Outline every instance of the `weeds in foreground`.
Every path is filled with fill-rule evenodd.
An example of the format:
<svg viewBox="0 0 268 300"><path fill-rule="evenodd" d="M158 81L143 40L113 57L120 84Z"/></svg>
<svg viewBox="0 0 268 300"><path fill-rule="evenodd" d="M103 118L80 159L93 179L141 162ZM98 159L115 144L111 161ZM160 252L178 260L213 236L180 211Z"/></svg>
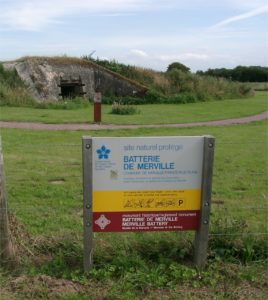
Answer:
<svg viewBox="0 0 268 300"><path fill-rule="evenodd" d="M224 299L236 299L230 288L238 286L244 283L263 286L265 279L260 280L260 270L265 270L265 256L262 261L255 262L253 256L248 257L247 265L243 265L243 260L236 259L233 263L230 256L234 253L232 249L227 250L224 256L210 256L207 267L201 271L195 268L188 262L192 254L192 246L188 238L181 238L178 233L156 234L129 234L125 236L116 236L99 234L96 238L94 257L94 268L86 275L82 270L82 247L79 242L68 240L50 246L50 250L53 255L50 261L40 266L31 266L28 270L30 277L43 276L67 280L73 283L77 283L84 287L97 285L102 287L102 291L106 290L109 299L147 299L147 295L154 291L169 293L177 290L179 286L189 291L200 300L199 291L204 290L213 290L214 296L218 294ZM264 242L253 241L257 248L264 248ZM210 247L210 253L214 253L213 238ZM241 254L245 246L242 240L240 247ZM78 299L83 299L84 293L80 293ZM234 247L234 245L223 243L227 247ZM189 296L190 300L196 297Z"/></svg>
<svg viewBox="0 0 268 300"><path fill-rule="evenodd" d="M214 258L219 258L225 261L241 264L246 264L250 263L254 261L263 261L267 260L268 256L268 241L266 236L252 236L248 231L248 227L246 221L241 219L233 219L225 217L226 218L219 218L215 219L212 225L211 236L209 243L210 249L210 256Z"/></svg>
<svg viewBox="0 0 268 300"><path fill-rule="evenodd" d="M89 289L94 300L100 292L99 298L116 299L152 299L149 295L154 292L178 295L178 287L182 288L181 295L186 291L191 291L185 299L199 299L199 291L210 290L213 295L218 294L224 299L235 299L236 287L244 284L252 286L258 285L260 290L265 284L264 271L267 265L267 243L265 239L257 239L246 235L245 223L240 220L232 219L226 228L226 220L218 219L212 223L212 234L210 238L208 263L206 268L200 270L192 266L191 261L193 250L192 242L194 234L187 232L181 233L175 232L111 234L103 233L95 233L94 244L93 269L88 273L84 273L82 267L82 259L83 247L79 236L50 237L32 240L31 236L21 234L25 244L29 245L28 257L22 257L15 273L0 270L0 287L7 287L11 281L11 287L20 293L26 300L32 297L54 299L57 294L62 293L62 299L85 299ZM224 234L235 231L239 235L232 239ZM26 286L32 285L31 292ZM19 246L19 237L15 238ZM218 236L212 235L216 231ZM190 295L197 295L194 298Z"/></svg>
<svg viewBox="0 0 268 300"><path fill-rule="evenodd" d="M192 243L193 233L186 233L178 234L177 232L155 233L112 234L100 233L95 235L94 267L86 277L82 270L82 255L83 251L81 241L71 239L48 241L44 240L40 245L36 245L33 251L38 255L48 255L51 259L36 268L33 264L28 270L31 275L44 274L54 277L85 283L88 278L102 282L113 281L120 281L136 290L141 290L150 286L155 288L174 287L179 283L186 283L194 287L199 287L209 285L214 286L225 276L225 272L229 273L229 265L244 269L248 265L257 263L265 266L267 262L267 240L263 238L255 238L247 235L244 229L244 223L239 220L231 220L229 230L242 235L231 238L226 233L222 219L213 224L219 235L214 236L212 232L209 242L208 261L208 267L201 271L192 266L193 247ZM232 274L238 281L244 279L245 273ZM248 279L254 279L254 275L248 275Z"/></svg>

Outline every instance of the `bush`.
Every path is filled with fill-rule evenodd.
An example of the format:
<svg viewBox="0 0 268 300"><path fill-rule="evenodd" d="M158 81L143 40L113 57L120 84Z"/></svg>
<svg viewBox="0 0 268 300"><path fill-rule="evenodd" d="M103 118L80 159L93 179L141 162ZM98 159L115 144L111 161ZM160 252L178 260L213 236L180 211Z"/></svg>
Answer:
<svg viewBox="0 0 268 300"><path fill-rule="evenodd" d="M106 104L111 105L116 102L117 103L119 103L123 105L134 105L145 104L145 102L143 98L134 97L124 96L126 97L108 96L102 96L102 104Z"/></svg>
<svg viewBox="0 0 268 300"><path fill-rule="evenodd" d="M17 74L16 70L5 70L2 64L0 64L0 106L33 106L36 102L33 97L32 97L24 84Z"/></svg>
<svg viewBox="0 0 268 300"><path fill-rule="evenodd" d="M26 107L30 106L34 106L36 103L35 99L31 96L27 90L27 89L20 87L11 88L6 84L4 83L0 85L0 106L26 106Z"/></svg>
<svg viewBox="0 0 268 300"><path fill-rule="evenodd" d="M164 103L173 104L180 104L193 103L198 102L198 97L194 93L188 92L184 92L186 93L179 93L174 95L167 98Z"/></svg>
<svg viewBox="0 0 268 300"><path fill-rule="evenodd" d="M123 104L116 102L114 102L111 109L110 114L128 115L138 114L139 112L135 107Z"/></svg>
<svg viewBox="0 0 268 300"><path fill-rule="evenodd" d="M241 84L239 89L240 89L241 96L242 95L254 95L254 91L250 85L245 84Z"/></svg>

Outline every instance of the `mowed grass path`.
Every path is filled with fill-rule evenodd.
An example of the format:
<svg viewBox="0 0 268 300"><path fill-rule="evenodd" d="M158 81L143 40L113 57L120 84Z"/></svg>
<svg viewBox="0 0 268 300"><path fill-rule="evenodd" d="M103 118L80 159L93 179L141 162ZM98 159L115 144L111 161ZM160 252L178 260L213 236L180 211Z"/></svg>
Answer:
<svg viewBox="0 0 268 300"><path fill-rule="evenodd" d="M268 92L257 92L255 96L250 98L206 102L185 104L166 104L142 105L136 106L140 113L135 115L110 115L111 105L102 105L102 120L104 124L155 124L182 123L202 121L219 120L247 116L257 114L268 110ZM47 123L93 123L93 105L87 108L69 110L49 109L41 109L17 107L0 107L0 121L6 121L36 122Z"/></svg>

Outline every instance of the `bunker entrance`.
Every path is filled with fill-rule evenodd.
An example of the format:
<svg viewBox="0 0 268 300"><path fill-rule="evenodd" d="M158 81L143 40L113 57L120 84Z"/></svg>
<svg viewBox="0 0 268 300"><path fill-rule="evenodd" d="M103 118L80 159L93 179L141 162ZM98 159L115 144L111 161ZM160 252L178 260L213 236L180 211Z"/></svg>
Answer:
<svg viewBox="0 0 268 300"><path fill-rule="evenodd" d="M59 96L62 96L63 99L70 98L80 97L84 95L85 93L83 90L83 86L86 84L83 84L80 75L79 78L74 78L70 77L66 79L67 78L64 78L60 77L60 84L58 85L60 88L60 92Z"/></svg>

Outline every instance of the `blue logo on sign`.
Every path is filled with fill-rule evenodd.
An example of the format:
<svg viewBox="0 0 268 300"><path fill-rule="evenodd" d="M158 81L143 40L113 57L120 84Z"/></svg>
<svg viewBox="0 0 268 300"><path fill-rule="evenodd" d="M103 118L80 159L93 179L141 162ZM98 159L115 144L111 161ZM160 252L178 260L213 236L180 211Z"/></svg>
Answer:
<svg viewBox="0 0 268 300"><path fill-rule="evenodd" d="M109 157L109 155L111 151L103 145L101 148L96 151L98 155L98 158L99 160L104 159L108 159Z"/></svg>

